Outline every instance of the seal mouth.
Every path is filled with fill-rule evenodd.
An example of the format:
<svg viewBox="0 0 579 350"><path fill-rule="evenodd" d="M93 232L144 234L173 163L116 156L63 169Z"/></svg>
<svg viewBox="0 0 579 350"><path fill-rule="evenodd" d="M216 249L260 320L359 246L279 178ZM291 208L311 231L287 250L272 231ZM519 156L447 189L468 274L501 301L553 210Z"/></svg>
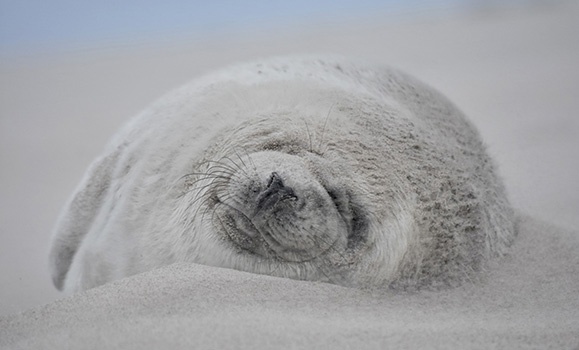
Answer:
<svg viewBox="0 0 579 350"><path fill-rule="evenodd" d="M343 233L335 235L324 232L327 227L323 226L318 233L315 228L310 231L304 231L300 221L299 213L304 204L294 194L279 198L273 198L260 197L259 203L263 202L264 208L257 210L239 209L230 195L222 199L217 194L213 197L216 204L222 207L215 212L216 224L220 225L225 239L240 253L253 255L263 258L296 263L310 262L334 253L343 257L360 249L366 240L367 223L359 206L354 202L350 196L334 189L326 189L328 194L335 206L337 218L342 223L336 228ZM297 216L293 215L287 218L277 219L272 218L280 211L289 211L289 208L298 209Z"/></svg>
<svg viewBox="0 0 579 350"><path fill-rule="evenodd" d="M330 243L324 249L313 254L309 254L307 249L294 248L290 247L283 243L267 230L259 229L246 214L230 205L225 204L229 209L224 215L219 217L220 221L229 240L237 247L246 252L268 258L290 262L303 263L313 261L335 249L337 239Z"/></svg>

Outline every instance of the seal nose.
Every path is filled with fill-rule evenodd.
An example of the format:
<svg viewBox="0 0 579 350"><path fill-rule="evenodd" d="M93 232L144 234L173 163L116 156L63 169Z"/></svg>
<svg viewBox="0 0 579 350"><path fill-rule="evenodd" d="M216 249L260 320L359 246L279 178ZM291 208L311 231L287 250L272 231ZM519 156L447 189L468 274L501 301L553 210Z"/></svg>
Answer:
<svg viewBox="0 0 579 350"><path fill-rule="evenodd" d="M257 197L257 210L258 212L263 209L269 209L276 205L280 201L288 199L298 199L294 192L292 188L285 185L280 175L276 172L272 172L268 181L266 189L260 193Z"/></svg>

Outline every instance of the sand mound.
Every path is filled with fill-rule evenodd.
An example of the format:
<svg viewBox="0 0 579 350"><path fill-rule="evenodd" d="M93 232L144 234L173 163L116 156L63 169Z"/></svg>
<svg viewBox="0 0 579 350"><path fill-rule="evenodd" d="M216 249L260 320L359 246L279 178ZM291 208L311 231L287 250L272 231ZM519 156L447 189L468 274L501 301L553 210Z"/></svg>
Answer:
<svg viewBox="0 0 579 350"><path fill-rule="evenodd" d="M579 345L579 244L579 236L524 216L519 223L519 235L511 253L490 270L485 282L444 291L408 294L350 289L327 284L296 281L198 265L177 264L108 284L24 313L0 319L0 345L7 348L43 349L48 348L70 349L111 348L135 349L156 348L250 348L254 349L287 348L509 348L573 348Z"/></svg>

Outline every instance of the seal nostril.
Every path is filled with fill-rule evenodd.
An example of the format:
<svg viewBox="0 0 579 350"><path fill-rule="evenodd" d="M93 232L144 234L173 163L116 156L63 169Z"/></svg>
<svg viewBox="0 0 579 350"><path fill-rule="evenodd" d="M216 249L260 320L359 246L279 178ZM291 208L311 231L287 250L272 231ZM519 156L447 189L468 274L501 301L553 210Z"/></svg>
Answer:
<svg viewBox="0 0 579 350"><path fill-rule="evenodd" d="M284 187L284 184L281 178L277 172L272 172L272 174L271 174L267 185L267 189L271 189L270 188L275 190L280 189Z"/></svg>
<svg viewBox="0 0 579 350"><path fill-rule="evenodd" d="M267 184L267 188L261 193L256 197L257 205L257 212L264 208L266 209L271 208L281 200L290 199L297 200L297 196L292 188L285 185L280 175L276 172L272 172L269 179Z"/></svg>
<svg viewBox="0 0 579 350"><path fill-rule="evenodd" d="M286 187L286 191L283 194L281 199L290 199L294 201L296 201L298 198L293 189L289 187Z"/></svg>

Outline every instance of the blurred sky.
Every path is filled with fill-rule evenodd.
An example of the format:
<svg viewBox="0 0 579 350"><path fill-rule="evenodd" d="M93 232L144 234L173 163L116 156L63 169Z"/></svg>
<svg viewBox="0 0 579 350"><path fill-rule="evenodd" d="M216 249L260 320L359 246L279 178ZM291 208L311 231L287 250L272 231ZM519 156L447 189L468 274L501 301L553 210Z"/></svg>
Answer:
<svg viewBox="0 0 579 350"><path fill-rule="evenodd" d="M257 30L278 29L282 27L294 27L310 23L329 22L373 16L390 16L397 17L422 12L435 13L510 4L517 4L541 1L537 0L410 0L327 0L314 1L308 0L247 0L241 1L229 0L205 1L169 0L162 1L142 0L124 0L120 1L104 0L95 1L79 0L0 0L0 55L22 55L97 48L101 46L134 44L172 40L181 40L185 38L217 33L229 33L241 30Z"/></svg>

